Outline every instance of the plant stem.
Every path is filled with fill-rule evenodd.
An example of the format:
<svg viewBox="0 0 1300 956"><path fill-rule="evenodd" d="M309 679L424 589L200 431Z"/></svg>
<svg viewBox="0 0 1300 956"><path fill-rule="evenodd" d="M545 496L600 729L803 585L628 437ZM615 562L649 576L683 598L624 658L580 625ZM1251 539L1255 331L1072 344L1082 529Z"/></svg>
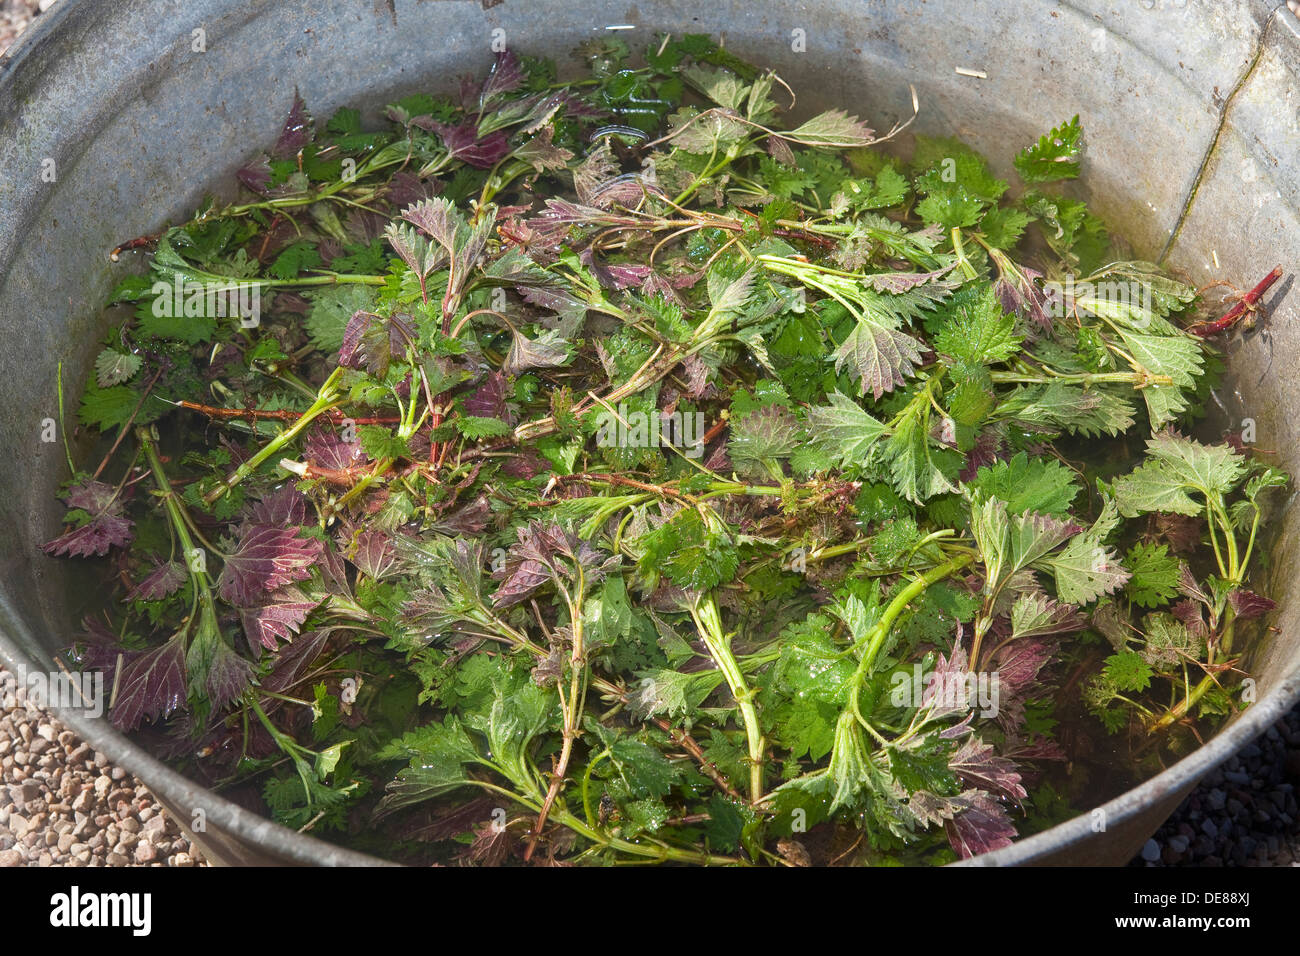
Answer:
<svg viewBox="0 0 1300 956"><path fill-rule="evenodd" d="M763 795L763 765L765 744L753 699L754 693L748 686L740 666L731 649L729 638L723 632L720 614L713 592L709 592L692 603L690 611L702 639L725 678L741 713L747 736L750 767L750 801L758 805Z"/></svg>
<svg viewBox="0 0 1300 956"><path fill-rule="evenodd" d="M320 388L315 402L300 416L296 422L273 438L258 452L242 464L225 480L204 497L205 504L212 504L254 472L259 466L276 454L299 434L317 417L329 411L337 404L339 396L336 386L342 374L342 368L335 368Z"/></svg>

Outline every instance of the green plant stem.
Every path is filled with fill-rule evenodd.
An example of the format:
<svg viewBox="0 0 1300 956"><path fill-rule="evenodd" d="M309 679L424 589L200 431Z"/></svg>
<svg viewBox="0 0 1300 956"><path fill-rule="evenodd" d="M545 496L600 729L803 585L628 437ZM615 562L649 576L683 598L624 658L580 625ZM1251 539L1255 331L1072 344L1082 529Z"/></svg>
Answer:
<svg viewBox="0 0 1300 956"><path fill-rule="evenodd" d="M970 564L974 559L973 554L960 555L917 576L894 597L877 622L859 643L865 644L851 687L849 706L861 722L867 725L859 710L859 696L861 686L886 640L894 623L906 608L908 604L935 583L945 579Z"/></svg>
<svg viewBox="0 0 1300 956"><path fill-rule="evenodd" d="M730 641L723 632L720 614L714 595L710 592L692 603L690 610L699 633L715 662L723 674L741 713L746 732L750 767L750 799L755 806L761 801L763 794L763 768L765 743L754 702L754 693L748 686L739 663L731 650Z"/></svg>

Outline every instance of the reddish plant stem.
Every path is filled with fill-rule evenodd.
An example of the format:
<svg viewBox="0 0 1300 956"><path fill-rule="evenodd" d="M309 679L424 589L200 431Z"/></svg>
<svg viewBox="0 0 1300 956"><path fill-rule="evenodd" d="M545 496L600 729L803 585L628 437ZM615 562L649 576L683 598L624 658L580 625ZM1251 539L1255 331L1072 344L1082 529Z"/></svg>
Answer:
<svg viewBox="0 0 1300 956"><path fill-rule="evenodd" d="M1208 323L1197 323L1186 328L1189 333L1202 337L1209 337L1229 330L1241 320L1247 313L1256 311L1259 301L1283 274L1283 268L1280 264L1262 280L1249 292L1242 296L1234 306L1218 319Z"/></svg>
<svg viewBox="0 0 1300 956"><path fill-rule="evenodd" d="M181 401L174 403L181 407L204 414L212 418L229 419L251 419L289 421L297 421L302 413L289 409L248 409L215 407L187 401ZM319 416L339 423L348 420L358 425L369 424L395 424L401 421L400 416L385 416L351 417L337 408L323 413Z"/></svg>

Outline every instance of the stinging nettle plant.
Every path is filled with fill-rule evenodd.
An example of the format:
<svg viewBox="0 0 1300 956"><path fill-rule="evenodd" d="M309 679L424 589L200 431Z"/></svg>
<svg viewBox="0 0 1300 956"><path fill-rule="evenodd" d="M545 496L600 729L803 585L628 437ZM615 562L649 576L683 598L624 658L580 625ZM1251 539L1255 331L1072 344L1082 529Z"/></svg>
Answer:
<svg viewBox="0 0 1300 956"><path fill-rule="evenodd" d="M1134 260L1069 188L1085 155L1077 116L1017 154L1015 190L962 142L916 137L909 152L839 109L789 123L787 85L702 36L661 37L636 65L620 39L584 43L585 78L562 84L551 62L500 52L488 76L448 98L416 93L389 106L381 130L344 108L319 128L296 98L278 141L239 171L243 200L205 203L191 220L116 251L153 246L148 275L125 277L109 297L113 324L80 399L80 425L104 433L105 455L63 487L67 528L44 547L52 555L96 559L111 595L87 618L68 660L106 676L111 718L220 791L252 792L281 823L408 862L940 863L998 848L1091 804L1100 772L1079 740L1113 734L1127 774L1151 773L1235 710L1247 629L1274 605L1249 588L1271 497L1289 478L1240 441L1210 444L1188 437L1222 365L1208 340L1253 311L1263 291L1218 322L1203 322L1198 292L1153 263ZM256 293L256 322L230 295Z"/></svg>

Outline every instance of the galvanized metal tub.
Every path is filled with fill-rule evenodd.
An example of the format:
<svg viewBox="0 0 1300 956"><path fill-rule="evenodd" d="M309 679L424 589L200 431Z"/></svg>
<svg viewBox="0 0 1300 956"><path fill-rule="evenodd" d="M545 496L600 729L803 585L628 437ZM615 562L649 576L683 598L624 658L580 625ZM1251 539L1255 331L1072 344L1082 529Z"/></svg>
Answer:
<svg viewBox="0 0 1300 956"><path fill-rule="evenodd" d="M583 38L614 28L635 47L658 31L714 33L741 55L772 66L818 103L848 106L884 127L910 112L910 83L921 97L920 132L961 135L1005 168L1013 149L1064 117L1080 112L1090 145L1086 176L1100 212L1148 258L1161 256L1194 278L1260 276L1275 264L1300 262L1300 22L1280 0L1150 0L1047 3L1040 0L818 0L802 4L597 0L583 4L503 0L120 0L112 4L60 0L0 61L0 448L0 659L20 677L54 671L51 655L75 633L68 567L37 550L57 529L60 511L53 494L64 467L62 444L41 442L44 420L54 417L57 364L74 393L95 355L101 302L121 271L104 253L119 242L188 215L206 189L227 182L250 148L273 139L296 87L319 115L345 104L372 108L415 88L447 88L461 74L486 68L494 41L523 52L561 56ZM1258 701L1210 742L1155 778L1079 818L974 861L979 864L1123 863L1205 773L1257 735L1300 700L1300 588L1295 580L1300 510L1283 512L1265 588L1281 600L1270 638L1252 650L1246 664L1258 679ZM360 864L380 862L279 827L176 774L108 725L71 707L58 715L97 749L139 776L182 824L204 820L195 838L211 860L228 863ZM1255 336L1232 355L1235 389L1228 416L1254 418L1259 442L1300 474L1300 302L1288 284L1273 295L1272 342Z"/></svg>

